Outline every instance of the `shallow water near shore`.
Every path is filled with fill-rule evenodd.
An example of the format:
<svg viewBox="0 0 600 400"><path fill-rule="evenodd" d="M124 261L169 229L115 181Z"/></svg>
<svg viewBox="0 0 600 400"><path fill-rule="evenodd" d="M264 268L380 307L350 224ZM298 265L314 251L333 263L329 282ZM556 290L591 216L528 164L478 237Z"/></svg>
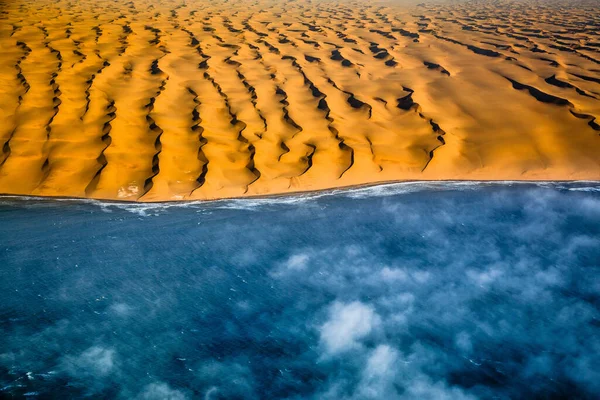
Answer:
<svg viewBox="0 0 600 400"><path fill-rule="evenodd" d="M600 183L427 183L419 182L274 198L217 201L212 203L132 204L78 200L0 199L0 397L185 399L418 399L598 398L600 387Z"/></svg>

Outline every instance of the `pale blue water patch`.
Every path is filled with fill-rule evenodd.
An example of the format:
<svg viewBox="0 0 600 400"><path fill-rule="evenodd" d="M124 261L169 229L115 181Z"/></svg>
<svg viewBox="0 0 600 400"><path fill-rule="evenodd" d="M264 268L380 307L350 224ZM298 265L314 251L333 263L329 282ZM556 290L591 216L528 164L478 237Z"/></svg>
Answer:
<svg viewBox="0 0 600 400"><path fill-rule="evenodd" d="M91 201L0 198L0 397L12 398L235 399L429 399L600 398L600 186L599 182L527 184L426 183L422 182L268 199L231 200L208 203L134 205Z"/></svg>

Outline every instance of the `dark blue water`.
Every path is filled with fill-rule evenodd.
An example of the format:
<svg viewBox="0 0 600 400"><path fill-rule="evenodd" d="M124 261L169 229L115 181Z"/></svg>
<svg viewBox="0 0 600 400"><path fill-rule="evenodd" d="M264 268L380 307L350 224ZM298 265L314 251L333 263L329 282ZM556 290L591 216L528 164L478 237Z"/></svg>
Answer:
<svg viewBox="0 0 600 400"><path fill-rule="evenodd" d="M600 398L600 184L525 185L405 184L314 196L167 206L109 205L95 202L0 199L0 397L164 399L467 399Z"/></svg>

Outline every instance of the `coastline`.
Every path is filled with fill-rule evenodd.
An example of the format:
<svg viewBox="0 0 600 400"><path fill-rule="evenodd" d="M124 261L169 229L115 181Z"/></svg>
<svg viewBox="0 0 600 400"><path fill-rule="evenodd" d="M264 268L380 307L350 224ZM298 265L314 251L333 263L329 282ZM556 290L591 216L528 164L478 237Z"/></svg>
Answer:
<svg viewBox="0 0 600 400"><path fill-rule="evenodd" d="M55 196L43 196L8 194L0 193L0 200L29 201L62 201L85 202L110 205L169 205L212 204L227 201L301 199L311 199L326 196L349 194L357 191L381 188L416 187L422 187L415 190L454 188L476 186L500 186L531 185L536 186L551 185L561 187L558 185L576 186L584 186L588 185L600 188L600 180L549 180L405 180L385 181L336 187L326 189L308 190L258 195L237 196L207 199L155 200L150 201L118 199L101 199L85 197Z"/></svg>

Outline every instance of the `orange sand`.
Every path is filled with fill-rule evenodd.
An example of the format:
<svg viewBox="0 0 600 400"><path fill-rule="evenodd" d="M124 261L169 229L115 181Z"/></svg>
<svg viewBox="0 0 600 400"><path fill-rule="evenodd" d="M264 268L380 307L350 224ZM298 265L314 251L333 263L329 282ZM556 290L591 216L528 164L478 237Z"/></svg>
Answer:
<svg viewBox="0 0 600 400"><path fill-rule="evenodd" d="M149 201L261 195L320 189L385 181L455 179L492 180L600 180L600 88L600 11L595 2L466 2L410 4L394 2L330 1L82 0L0 0L0 193Z"/></svg>

